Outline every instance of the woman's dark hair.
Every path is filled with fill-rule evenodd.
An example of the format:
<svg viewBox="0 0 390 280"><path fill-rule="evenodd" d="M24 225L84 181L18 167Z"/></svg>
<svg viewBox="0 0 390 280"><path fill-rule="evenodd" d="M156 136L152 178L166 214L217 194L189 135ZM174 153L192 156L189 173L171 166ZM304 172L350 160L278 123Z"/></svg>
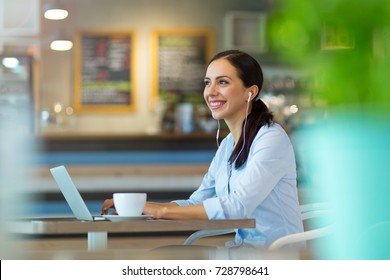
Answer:
<svg viewBox="0 0 390 280"><path fill-rule="evenodd" d="M273 122L273 115L265 104L256 96L253 103L251 112L247 118L247 123L245 129L245 146L240 154L240 151L244 142L242 134L238 142L229 159L229 163L233 164L235 159L235 169L240 168L247 160L250 148L252 143L260 128L265 125L270 126ZM214 61L220 59L226 59L236 69L238 76L242 81L245 87L249 87L256 85L259 89L258 94L259 94L263 84L263 73L260 65L253 57L246 53L238 50L227 50L229 51L224 51L217 54L210 60L209 64Z"/></svg>

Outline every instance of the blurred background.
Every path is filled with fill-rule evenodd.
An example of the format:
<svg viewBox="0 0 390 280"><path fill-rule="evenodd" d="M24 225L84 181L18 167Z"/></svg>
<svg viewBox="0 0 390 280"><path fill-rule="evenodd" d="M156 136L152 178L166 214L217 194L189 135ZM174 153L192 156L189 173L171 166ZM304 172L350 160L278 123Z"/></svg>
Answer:
<svg viewBox="0 0 390 280"><path fill-rule="evenodd" d="M389 233L390 211L387 200L390 194L387 162L390 157L388 142L390 138L389 111L390 4L384 0L332 0L328 1L268 0L115 0L0 0L0 152L0 204L4 213L23 215L64 214L70 211L49 173L49 168L58 165L66 165L92 212L98 212L103 199L118 191L144 191L152 200L163 201L185 197L198 187L217 146L215 141L216 125L203 102L203 76L207 61L216 52L227 49L240 49L253 55L263 67L265 81L261 96L291 137L296 151L298 174L298 187L301 203L324 201L331 203L336 214L332 219L338 233L317 246L312 258L359 259L390 259ZM66 17L59 19L45 14L51 8L65 10ZM7 244L7 230L1 230L2 244ZM223 125L220 139L227 134ZM66 45L58 45L58 38Z"/></svg>

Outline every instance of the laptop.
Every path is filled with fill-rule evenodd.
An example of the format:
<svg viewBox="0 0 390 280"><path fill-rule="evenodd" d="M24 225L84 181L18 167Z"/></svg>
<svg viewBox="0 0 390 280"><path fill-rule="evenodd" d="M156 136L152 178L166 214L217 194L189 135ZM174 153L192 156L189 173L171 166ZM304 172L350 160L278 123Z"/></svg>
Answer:
<svg viewBox="0 0 390 280"><path fill-rule="evenodd" d="M49 169L53 177L60 189L67 202L73 213L78 220L87 221L105 220L104 216L98 215L92 215L83 199L82 198L74 183L65 167L66 166L60 166Z"/></svg>

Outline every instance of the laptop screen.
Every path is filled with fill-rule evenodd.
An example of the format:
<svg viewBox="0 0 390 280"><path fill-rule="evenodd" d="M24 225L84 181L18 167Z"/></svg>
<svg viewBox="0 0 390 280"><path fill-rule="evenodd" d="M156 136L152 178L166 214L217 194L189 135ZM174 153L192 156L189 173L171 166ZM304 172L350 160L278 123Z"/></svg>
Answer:
<svg viewBox="0 0 390 280"><path fill-rule="evenodd" d="M61 191L73 213L78 220L93 221L93 217L86 205L64 165L49 169Z"/></svg>

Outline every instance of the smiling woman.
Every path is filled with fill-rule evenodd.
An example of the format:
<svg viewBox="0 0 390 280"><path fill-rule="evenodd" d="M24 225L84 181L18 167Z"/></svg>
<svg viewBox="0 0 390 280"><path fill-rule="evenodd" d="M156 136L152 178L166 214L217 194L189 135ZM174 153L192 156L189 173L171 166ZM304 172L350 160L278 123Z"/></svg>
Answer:
<svg viewBox="0 0 390 280"><path fill-rule="evenodd" d="M215 119L223 119L229 127L230 134L223 139L199 188L186 200L177 200L167 203L147 202L143 214L151 215L155 218L174 219L244 219L249 218L256 219L256 228L236 230L235 240L225 244L229 247L243 246L267 247L275 240L288 234L302 232L303 228L299 208L296 184L296 170L294 153L290 140L282 127L273 121L273 117L263 102L257 97L261 89L263 81L262 71L255 59L243 52L233 50L217 54L210 62L207 68L205 80L204 98ZM107 199L102 207L102 212L107 213L110 208L116 208L112 199Z"/></svg>
<svg viewBox="0 0 390 280"><path fill-rule="evenodd" d="M230 159L236 161L236 168L240 167L242 160L240 154L244 152L243 157L250 149L243 150L250 146L258 130L265 124L270 125L273 117L266 106L258 97L263 84L263 75L261 67L255 59L245 53L238 51L228 51L217 54L210 62L206 73L205 84L204 97L215 119L224 119L235 140L235 149ZM257 128L253 130L249 127L253 125ZM247 146L244 142L249 141ZM248 139L245 138L248 134Z"/></svg>

